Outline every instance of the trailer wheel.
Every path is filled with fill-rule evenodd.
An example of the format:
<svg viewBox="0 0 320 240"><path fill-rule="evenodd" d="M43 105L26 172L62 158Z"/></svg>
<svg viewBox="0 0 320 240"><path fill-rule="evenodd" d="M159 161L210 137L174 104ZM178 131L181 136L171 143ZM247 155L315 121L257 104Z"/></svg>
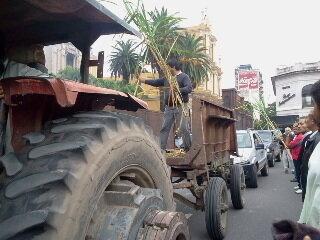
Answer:
<svg viewBox="0 0 320 240"><path fill-rule="evenodd" d="M248 178L249 178L247 182L247 186L251 188L257 188L258 186L258 178L257 180L258 176L257 169L256 165L252 165L252 166L248 171Z"/></svg>
<svg viewBox="0 0 320 240"><path fill-rule="evenodd" d="M261 170L261 175L264 176L264 177L269 175L269 166L267 162L266 163L262 169Z"/></svg>
<svg viewBox="0 0 320 240"><path fill-rule="evenodd" d="M227 225L228 205L228 201L227 186L224 179L217 177L213 177L209 182L206 193L205 200L205 219L207 231L211 239L218 240L222 240L225 235Z"/></svg>
<svg viewBox="0 0 320 240"><path fill-rule="evenodd" d="M30 142L20 154L8 153L0 159L7 176L0 176L1 181L0 198L0 239L42 239L51 240L58 239L65 240L92 239L97 236L116 236L122 228L131 233L131 240L137 234L143 218L149 211L157 209L172 211L175 207L169 170L158 144L150 130L145 126L142 120L128 115L105 112L88 112L74 115L68 118L47 122L44 129L41 133L29 134L24 137ZM135 211L139 211L130 225L129 217L120 222L111 222L113 227L110 231L105 228L108 221L106 216L113 217L116 213L120 216L128 216ZM124 211L118 211L120 206Z"/></svg>
<svg viewBox="0 0 320 240"><path fill-rule="evenodd" d="M244 172L242 166L241 166L237 164L231 166L230 173L231 171L230 188L231 198L233 205L235 209L243 209L245 204L245 201L243 196L246 185L245 184L245 177Z"/></svg>

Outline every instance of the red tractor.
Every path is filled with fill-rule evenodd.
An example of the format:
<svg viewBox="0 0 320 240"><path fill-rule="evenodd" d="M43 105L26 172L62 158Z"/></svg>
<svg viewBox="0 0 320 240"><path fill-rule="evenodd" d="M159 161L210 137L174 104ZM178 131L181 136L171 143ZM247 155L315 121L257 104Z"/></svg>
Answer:
<svg viewBox="0 0 320 240"><path fill-rule="evenodd" d="M174 211L173 189L170 180L170 170L150 128L139 118L115 112L101 111L108 105L117 109L134 111L148 107L143 101L124 93L88 85L90 57L90 46L102 35L120 33L139 34L127 24L94 0L2 0L0 4L0 34L1 84L4 95L2 100L0 122L1 126L0 193L0 239L43 239L47 240L66 239L186 239L190 238L185 215ZM81 69L81 83L59 79L41 74L29 74L40 72L39 61L32 62L32 59L42 59L41 51L39 56L25 56L32 46L55 44L70 42L82 52ZM10 59L11 50L16 51ZM32 54L39 55L35 49Z"/></svg>
<svg viewBox="0 0 320 240"><path fill-rule="evenodd" d="M207 230L210 237L217 240L223 239L227 226L228 201L227 186L230 190L233 205L237 210L244 207L243 192L245 188L243 167L233 164L230 154L237 155L234 113L206 96L192 96L192 146L187 153L164 157L154 134L159 134L159 123L162 113L149 111L146 103L126 93L89 85L90 46L102 35L120 33L140 34L94 0L1 0L0 5L0 76L3 93L0 106L0 239L88 240L99 239L190 240L186 217L181 213L175 212L174 197L185 204L204 211ZM42 72L45 60L41 46L70 42L82 52L81 70L81 83L58 79ZM194 198L189 200L180 191L191 191Z"/></svg>

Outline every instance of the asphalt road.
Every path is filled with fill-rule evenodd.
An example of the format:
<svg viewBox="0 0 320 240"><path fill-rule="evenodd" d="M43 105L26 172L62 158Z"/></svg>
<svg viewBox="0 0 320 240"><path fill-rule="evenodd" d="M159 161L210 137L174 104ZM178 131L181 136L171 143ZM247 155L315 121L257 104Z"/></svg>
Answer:
<svg viewBox="0 0 320 240"><path fill-rule="evenodd" d="M272 239L271 230L272 221L276 220L285 219L298 220L302 206L301 195L297 195L294 191L293 188L295 184L288 181L292 178L293 174L285 174L282 172L281 163L277 162L275 168L270 168L270 172L268 177L258 176L258 189L246 189L245 195L246 205L244 209L240 210L233 209L229 194L229 204L230 208L228 218L228 225L227 234L225 240L268 240ZM204 213L200 211L196 211L182 204L178 203L178 210L187 213L193 214L189 220L189 224L191 232L192 240L210 240L207 234L204 217ZM183 193L190 196L187 192Z"/></svg>

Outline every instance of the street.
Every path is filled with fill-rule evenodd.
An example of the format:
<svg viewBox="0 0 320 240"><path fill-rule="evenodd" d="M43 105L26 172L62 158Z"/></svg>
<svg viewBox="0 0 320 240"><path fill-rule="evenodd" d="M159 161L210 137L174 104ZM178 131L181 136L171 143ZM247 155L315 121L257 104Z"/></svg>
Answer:
<svg viewBox="0 0 320 240"><path fill-rule="evenodd" d="M292 174L284 174L282 171L282 164L277 162L275 167L270 169L270 173L268 177L258 177L258 189L246 189L245 195L246 205L244 209L240 210L233 209L229 194L229 204L230 208L228 218L228 225L227 234L225 240L254 240L258 239L263 240L268 240L272 239L271 230L271 225L274 220L286 219L297 220L299 217L302 206L301 195L297 195L293 190L295 184L288 181L292 178ZM204 212L196 211L182 204L178 204L178 210L187 213L193 214L189 220L189 224L192 238L194 240L203 240L210 239L207 234L206 229Z"/></svg>

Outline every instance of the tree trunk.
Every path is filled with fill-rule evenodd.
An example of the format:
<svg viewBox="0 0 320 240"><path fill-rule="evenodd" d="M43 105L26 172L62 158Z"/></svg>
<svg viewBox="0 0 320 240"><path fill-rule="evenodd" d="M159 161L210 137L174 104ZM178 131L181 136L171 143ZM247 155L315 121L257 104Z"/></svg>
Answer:
<svg viewBox="0 0 320 240"><path fill-rule="evenodd" d="M129 85L129 80L130 76L129 72L125 69L123 69L123 78L122 82L127 85L128 83Z"/></svg>

